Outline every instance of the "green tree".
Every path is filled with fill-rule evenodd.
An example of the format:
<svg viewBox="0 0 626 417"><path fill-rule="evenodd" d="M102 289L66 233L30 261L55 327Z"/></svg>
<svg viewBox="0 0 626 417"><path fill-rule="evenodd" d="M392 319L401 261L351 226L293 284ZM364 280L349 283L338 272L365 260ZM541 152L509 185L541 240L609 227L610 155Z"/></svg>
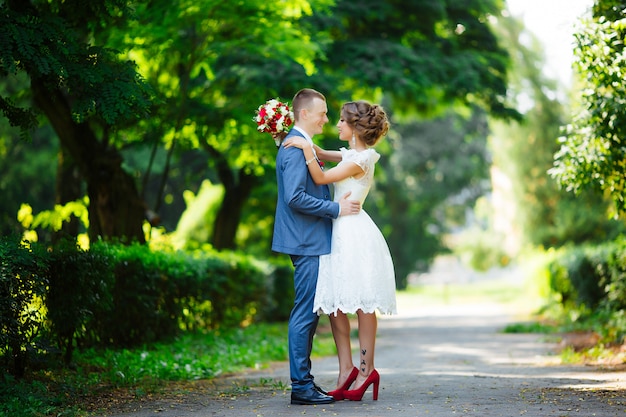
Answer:
<svg viewBox="0 0 626 417"><path fill-rule="evenodd" d="M626 51L623 46L626 35L626 20L623 13L626 3L622 1L612 0L597 0L593 8L593 18L583 22L575 36L575 62L574 67L579 79L580 101L573 111L573 120L564 129L560 147L554 158L554 166L549 173L567 190L579 193L584 189L593 189L609 194L614 202L616 214L623 214L626 210L626 179L624 175L626 167L626 148L623 143L626 132L626 87L624 83L624 75L626 71Z"/></svg>
<svg viewBox="0 0 626 417"><path fill-rule="evenodd" d="M499 23L502 40L510 47L514 64L510 73L510 95L524 113L524 122L492 123L494 133L491 138L490 148L493 154L494 166L507 177L512 185L508 195L512 203L511 220L520 232L521 244L548 247L557 247L569 242L578 242L606 239L611 233L619 230L617 223L607 220L608 204L602 196L592 192L582 193L578 198L560 189L547 172L552 166L554 153L558 150L559 129L566 121L564 106L559 100L559 90L564 87L545 77L542 71L544 64L543 50L537 39L525 29L522 22L513 18L503 18ZM530 43L522 43L522 39L530 39Z"/></svg>
<svg viewBox="0 0 626 417"><path fill-rule="evenodd" d="M359 16L349 15L353 10L348 2L339 2L330 10L326 2L299 2L294 9L285 8L284 4L255 1L228 3L206 0L193 4L203 7L187 8L185 3L155 2L137 8L137 20L126 33L113 33L114 45L127 50L163 100L155 108L152 118L140 126L156 146L160 137L165 141L167 156L161 156L163 185L169 184L176 158L191 149L204 149L207 162L206 177L224 187L224 198L213 223L210 242L219 249L236 247L238 230L244 216L250 221L270 227L267 219L273 215L273 207L259 202L254 196L260 189L264 197L273 196L264 183L272 178L275 149L271 140L255 131L250 119L257 105L273 95L288 98L303 85L311 85L325 92L329 99L332 116L343 100L365 95L373 96L375 91L383 89L394 92L396 100L418 94L419 100L406 100L406 112L432 111L458 101L489 103L494 112L507 113L499 104L506 93L499 71L506 70L506 52L497 47L486 21L489 13L496 13L498 2L476 3L477 10L471 13L452 7L442 12L429 24L447 26L450 30L435 34L433 28L416 30L409 22L393 31L393 36L382 37L371 31L366 42L351 24L354 17L375 24L378 18L358 8ZM379 60L369 66L376 70L354 71L369 61L372 51L388 51L394 45L409 60L392 66ZM442 48L437 57L421 45L401 46L421 30L429 33L435 49ZM445 67L459 84L450 88L446 76L422 78ZM404 16L400 3L393 3L386 12L390 18ZM358 60L349 66L343 48L356 48ZM267 234L247 225L239 239ZM397 78L416 78L408 86L396 85ZM462 18L472 30L457 30L457 20ZM160 207L163 190L158 190L153 196L156 200L155 207ZM251 204L267 213L253 215L247 206ZM485 70L467 79L466 73L480 72L479 61ZM438 90L439 101L427 96ZM411 13L423 13L423 6L412 9ZM410 61L416 68L406 68L404 64ZM389 71L383 79L377 71ZM428 68L418 65L425 62L432 62ZM479 37L490 42L476 42Z"/></svg>
<svg viewBox="0 0 626 417"><path fill-rule="evenodd" d="M204 1L150 2L100 1L87 3L76 1L7 2L3 4L7 45L2 63L12 63L4 72L28 74L37 103L59 135L62 152L81 169L90 201L91 235L123 235L142 239L141 226L148 196L155 201L153 208L160 208L173 165L189 150L201 149L205 152L207 177L225 187L224 200L214 224L212 243L219 248L233 247L244 206L256 188L262 189L273 164L274 148L270 139L259 136L250 119L256 106L273 95L289 98L299 88L308 84L325 92L333 109L345 99L389 96L398 114L421 114L457 103L484 105L490 112L505 116L513 113L503 104L506 96L505 74L508 60L506 51L499 47L487 21L499 13L502 1L473 1L460 7L444 1L369 2L355 9L350 2L340 1L328 12L331 1L265 2L254 0L240 2ZM130 146L161 166L146 163L144 172L136 171L132 177L124 170L119 150ZM27 128L32 120L30 110L9 105L11 96L2 102L5 116ZM153 196L135 188L137 184L159 183ZM150 103L144 77L154 89L156 100ZM129 3L133 5L135 20L127 20ZM136 116L143 115L150 104L151 114L138 122ZM43 43L34 28L47 34ZM110 47L123 51L124 55L111 52ZM71 47L60 48L61 42Z"/></svg>
<svg viewBox="0 0 626 417"><path fill-rule="evenodd" d="M15 106L13 97L4 95L0 96L0 109L12 125L20 127L24 135L37 125L35 112L40 111L47 119L59 138L61 149L78 168L86 183L90 204L90 236L94 239L100 236L144 240L141 227L145 210L132 178L122 169L120 156L110 140L118 128L146 113L149 103L149 90L131 62L120 59L115 51L89 42L94 33L114 21L124 18L128 12L126 0L105 0L89 2L73 1L26 1L9 0L0 4L0 73L4 76L26 76L30 82L30 91L36 108Z"/></svg>
<svg viewBox="0 0 626 417"><path fill-rule="evenodd" d="M396 288L406 289L409 274L416 271L424 271L435 256L447 250L442 240L443 235L464 224L466 210L473 205L476 199L487 191L489 159L486 146L488 130L486 112L475 107L470 112L459 112L451 110L446 114L431 120L416 121L396 127L395 136L390 140L394 149L393 155L389 158L381 158L379 165L384 169L384 175L380 176L372 195L377 203L375 207L368 206L364 207L383 228L393 257L396 271Z"/></svg>
<svg viewBox="0 0 626 417"><path fill-rule="evenodd" d="M264 138L254 129L252 117L257 106L272 96L292 95L297 85L303 85L317 47L309 35L298 28L297 21L304 13L311 13L311 2L322 7L326 1L267 2L256 0L241 2L226 2L213 0L187 1L171 1L155 0L147 3L137 2L134 9L135 17L123 30L114 28L98 35L103 43L125 51L127 57L138 63L139 70L154 89L156 98L151 115L126 134L125 155L144 155L146 162L135 160L133 165L137 178L142 178L140 192L148 200L153 211L160 212L163 208L165 197L170 201L177 197L180 207L182 190L173 188L181 183L180 179L184 174L192 183L186 186L196 192L204 178L224 187L224 197L213 225L210 241L217 249L234 248L237 228L241 220L241 211L252 189L258 186L266 168L272 166L275 147L270 137ZM193 158L196 175L181 166L189 157Z"/></svg>
<svg viewBox="0 0 626 417"><path fill-rule="evenodd" d="M315 65L323 70L323 76L317 83L326 92L344 91L348 96L370 95L374 91L382 91L397 114L428 114L456 103L479 105L495 115L503 117L514 117L518 114L506 105L506 74L509 63L508 52L501 47L489 21L491 17L499 16L504 4L499 0L472 0L461 2L422 0L405 1L395 0L382 2L373 0L356 2L344 0L336 3L328 13L315 13L309 20L321 35L325 43L323 58Z"/></svg>
<svg viewBox="0 0 626 417"><path fill-rule="evenodd" d="M55 161L57 154L57 142L51 139L54 135L49 129L36 132L32 137L32 142L29 143L19 138L14 129L10 129L7 123L0 122L0 196L0 236L19 235L22 230L17 214L22 203L28 203L35 212L47 210L55 203L55 165L49 161Z"/></svg>
<svg viewBox="0 0 626 417"><path fill-rule="evenodd" d="M19 136L19 130L11 126L6 118L0 118L0 196L0 236L19 235L22 229L17 217L18 211L22 203L29 203L34 210L39 211L49 209L54 201L54 180L55 176L54 167L50 162L55 160L58 146L50 129L41 129L32 135L30 143ZM24 96L24 92L28 90L28 81L26 77L8 76L0 79L0 91L4 91L13 98L13 104L22 107L28 103L28 99Z"/></svg>
<svg viewBox="0 0 626 417"><path fill-rule="evenodd" d="M308 21L329 39L322 60L315 65L322 69L323 78L315 79L321 91L332 91L331 107L338 107L344 98L369 98L376 101L384 100L388 109L392 110L394 130L393 145L378 165L377 188L368 200L368 210L381 226L390 246L396 267L398 288L406 287L408 274L418 269L424 269L432 258L444 248L440 239L450 225L446 223L447 214L473 201L485 187L473 188L486 178L487 166L485 149L486 137L484 111L501 118L516 118L519 114L506 105L506 74L509 63L508 52L500 46L489 20L500 15L503 5L502 1L472 1L459 3L440 1L366 1L360 2L338 1L328 14L314 14ZM468 199L456 206L445 203L466 191ZM446 111L452 107L465 108L464 112Z"/></svg>

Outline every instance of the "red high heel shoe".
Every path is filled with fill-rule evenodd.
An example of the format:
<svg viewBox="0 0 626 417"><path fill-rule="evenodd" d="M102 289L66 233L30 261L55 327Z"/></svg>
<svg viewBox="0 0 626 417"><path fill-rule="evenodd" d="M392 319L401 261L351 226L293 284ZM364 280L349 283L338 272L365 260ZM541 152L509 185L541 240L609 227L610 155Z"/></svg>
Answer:
<svg viewBox="0 0 626 417"><path fill-rule="evenodd" d="M358 368L354 367L350 374L348 378L342 386L335 390L327 392L331 396L336 400L343 400L344 398L343 394L351 385L356 379L359 373Z"/></svg>
<svg viewBox="0 0 626 417"><path fill-rule="evenodd" d="M370 374L362 385L358 389L344 391L343 394L344 399L347 399L351 401L360 401L365 393L369 385L373 384L373 399L375 402L378 398L378 393L380 380L380 376L378 372L374 369Z"/></svg>

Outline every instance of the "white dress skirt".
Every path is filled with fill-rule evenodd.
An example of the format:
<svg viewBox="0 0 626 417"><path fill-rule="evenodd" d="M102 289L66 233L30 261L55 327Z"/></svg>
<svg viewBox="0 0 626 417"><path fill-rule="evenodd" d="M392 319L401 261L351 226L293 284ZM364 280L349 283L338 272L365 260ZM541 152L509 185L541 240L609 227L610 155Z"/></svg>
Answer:
<svg viewBox="0 0 626 417"><path fill-rule="evenodd" d="M363 208L358 215L341 216L333 221L331 254L320 256L319 273L313 311L319 314L332 314L338 311L348 314L360 310L367 313L396 314L396 292L394 267L388 246L380 230ZM373 148L360 152L341 148L342 156L340 164L356 163L364 170L365 175L358 179L350 177L334 184L334 196L335 202L348 191L352 191L349 199L359 199L363 204L373 183L374 167L380 156Z"/></svg>

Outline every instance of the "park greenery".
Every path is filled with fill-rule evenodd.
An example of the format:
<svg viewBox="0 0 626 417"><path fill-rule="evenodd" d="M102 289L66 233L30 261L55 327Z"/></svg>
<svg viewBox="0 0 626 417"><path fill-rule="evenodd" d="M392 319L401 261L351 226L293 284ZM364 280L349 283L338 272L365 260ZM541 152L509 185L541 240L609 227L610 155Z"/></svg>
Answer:
<svg viewBox="0 0 626 417"><path fill-rule="evenodd" d="M586 189L593 189L604 192L613 199L615 215L626 213L626 180L624 176L626 156L626 149L623 145L623 139L626 132L626 121L625 104L626 92L623 81L624 71L626 20L624 13L624 2L616 0L598 1L593 7L594 18L583 21L576 36L576 55L575 68L580 77L580 100L573 109L572 121L564 129L563 135L560 139L561 145L551 173L566 189L579 193Z"/></svg>
<svg viewBox="0 0 626 417"><path fill-rule="evenodd" d="M477 270L536 263L530 274L541 288L544 305L539 317L559 321L565 329L586 329L598 333L603 346L623 345L626 334L626 241L624 237L624 132L626 128L624 72L625 3L617 0L596 0L590 18L580 21L576 35L576 82L564 99L564 86L544 76L542 48L520 21L508 15L504 0L443 1L249 0L230 2L215 0L93 0L0 0L0 241L0 356L2 367L0 415L81 415L86 412L66 395L69 391L82 395L105 387L150 390L161 380L201 379L285 358L284 324L292 303L291 264L270 250L276 194L273 139L258 132L252 119L257 106L273 96L288 101L302 86L314 87L327 95L330 123L316 141L327 149L345 146L336 137L337 112L344 100L365 99L382 104L391 116L392 130L376 149L383 155L377 167L376 184L364 208L382 229L393 255L398 291L413 292L409 278L427 270L435 257L450 253ZM224 345L242 345L230 358L214 349ZM245 349L246 342L263 338L268 350ZM173 364L152 373L149 361ZM173 350L182 352L175 360L166 355Z"/></svg>

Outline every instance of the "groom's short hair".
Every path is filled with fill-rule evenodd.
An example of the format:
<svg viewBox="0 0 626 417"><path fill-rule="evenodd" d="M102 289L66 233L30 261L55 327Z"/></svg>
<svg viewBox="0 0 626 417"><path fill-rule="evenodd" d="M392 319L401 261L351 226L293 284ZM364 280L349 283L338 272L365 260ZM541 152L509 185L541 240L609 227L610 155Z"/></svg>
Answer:
<svg viewBox="0 0 626 417"><path fill-rule="evenodd" d="M318 91L310 88L305 88L298 91L295 95L292 101L292 110L294 114L296 122L299 118L300 110L309 108L315 97L325 101L327 100L324 95Z"/></svg>

